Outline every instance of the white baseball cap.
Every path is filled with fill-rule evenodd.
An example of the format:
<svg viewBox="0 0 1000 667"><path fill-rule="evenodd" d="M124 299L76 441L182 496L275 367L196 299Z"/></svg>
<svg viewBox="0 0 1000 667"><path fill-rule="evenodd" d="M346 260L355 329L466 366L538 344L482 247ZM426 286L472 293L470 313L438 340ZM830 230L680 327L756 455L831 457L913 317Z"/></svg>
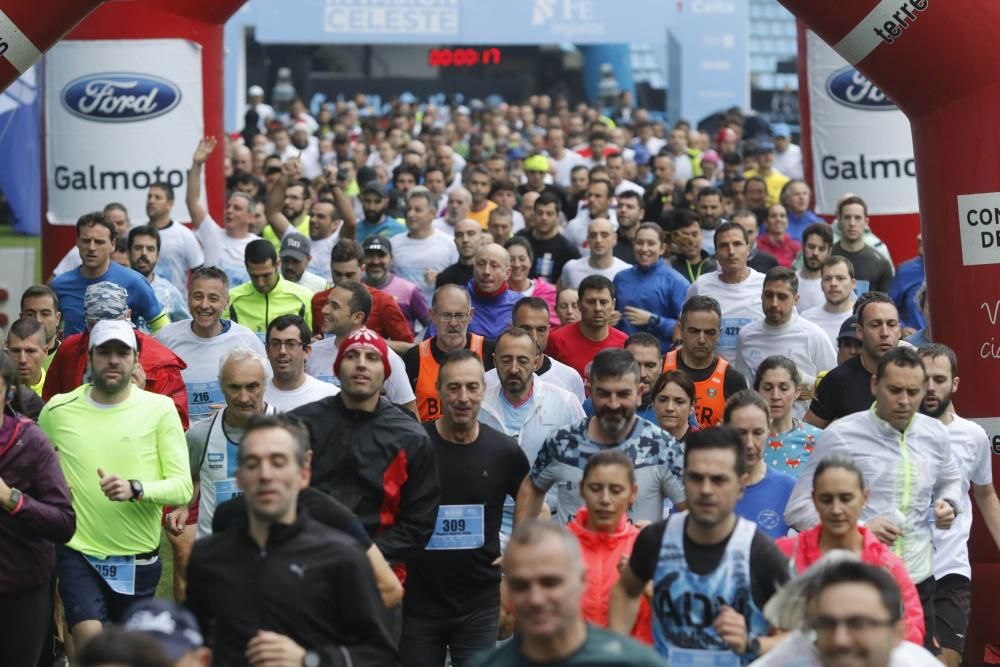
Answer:
<svg viewBox="0 0 1000 667"><path fill-rule="evenodd" d="M101 320L94 325L90 333L89 348L91 350L109 341L116 340L126 344L131 350L137 350L137 344L135 332L131 324L125 320Z"/></svg>
<svg viewBox="0 0 1000 667"><path fill-rule="evenodd" d="M248 96L252 97L257 96L264 97L264 91L262 87L258 85L251 85L248 90Z"/></svg>

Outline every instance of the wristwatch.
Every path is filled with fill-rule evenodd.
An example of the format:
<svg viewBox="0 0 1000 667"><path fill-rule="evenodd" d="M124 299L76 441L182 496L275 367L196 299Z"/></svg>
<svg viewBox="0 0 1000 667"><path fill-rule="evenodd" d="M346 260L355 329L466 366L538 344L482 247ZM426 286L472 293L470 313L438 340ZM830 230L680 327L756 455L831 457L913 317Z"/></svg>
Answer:
<svg viewBox="0 0 1000 667"><path fill-rule="evenodd" d="M316 652L312 651L308 651L303 658L303 667L320 667L321 663L320 656Z"/></svg>
<svg viewBox="0 0 1000 667"><path fill-rule="evenodd" d="M758 637L753 637L748 642L746 651L743 656L754 659L760 656L761 648L760 642Z"/></svg>
<svg viewBox="0 0 1000 667"><path fill-rule="evenodd" d="M648 326L655 327L659 325L661 319L660 316L654 313L655 314L651 314L648 322Z"/></svg>
<svg viewBox="0 0 1000 667"><path fill-rule="evenodd" d="M10 496L8 501L4 507L6 511L10 512L14 510L17 506L20 501L22 495L20 491L15 488L11 488Z"/></svg>
<svg viewBox="0 0 1000 667"><path fill-rule="evenodd" d="M143 486L141 482L133 479L134 480L129 480L130 487L132 492L132 497L128 500L131 502L137 501L141 501L143 497L144 493Z"/></svg>

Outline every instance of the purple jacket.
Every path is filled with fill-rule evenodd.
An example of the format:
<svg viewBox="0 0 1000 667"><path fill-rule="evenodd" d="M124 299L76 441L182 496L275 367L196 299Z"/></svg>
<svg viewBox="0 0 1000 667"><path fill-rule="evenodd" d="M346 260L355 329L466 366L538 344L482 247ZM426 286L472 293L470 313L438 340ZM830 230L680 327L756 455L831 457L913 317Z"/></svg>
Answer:
<svg viewBox="0 0 1000 667"><path fill-rule="evenodd" d="M0 451L6 450L0 457L0 476L8 486L18 489L22 494L21 507L12 513L0 509L0 589L0 594L13 593L48 584L54 568L54 543L62 544L69 541L75 532L75 514L72 508L69 489L60 467L53 447L41 429L33 422L25 417L16 417L6 414L0 426ZM14 444L8 447L16 426L20 426Z"/></svg>

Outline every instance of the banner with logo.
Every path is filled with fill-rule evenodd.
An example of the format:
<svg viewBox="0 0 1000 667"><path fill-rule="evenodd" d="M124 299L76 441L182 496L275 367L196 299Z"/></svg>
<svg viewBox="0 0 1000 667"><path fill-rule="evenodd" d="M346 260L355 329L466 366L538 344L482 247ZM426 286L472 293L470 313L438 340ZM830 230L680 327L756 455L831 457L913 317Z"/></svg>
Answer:
<svg viewBox="0 0 1000 667"><path fill-rule="evenodd" d="M909 214L918 212L916 174L909 120L888 97L812 32L807 31L807 63L813 170L817 213L835 215L837 201L846 193L858 194L865 199L872 215Z"/></svg>
<svg viewBox="0 0 1000 667"><path fill-rule="evenodd" d="M20 234L39 236L41 229L41 105L39 100L38 81L40 67L36 65L27 70L21 77L0 94L0 164L8 167L0 169L0 189L7 200L13 213L13 228Z"/></svg>
<svg viewBox="0 0 1000 667"><path fill-rule="evenodd" d="M175 188L175 218L187 219L183 206L187 172L194 149L203 134L202 69L200 45L182 39L153 39L149 40L115 40L69 41L56 45L46 56L45 81L45 105L48 202L47 216L50 223L72 225L82 213L101 209L112 201L125 204L133 221L145 220L145 198L149 185L160 180Z"/></svg>
<svg viewBox="0 0 1000 667"><path fill-rule="evenodd" d="M490 2L483 0L296 0L255 0L257 14L255 36L260 43L455 44L505 45L569 42L576 44L646 42L662 42L667 21L663 0L516 0L504 2ZM738 0L695 0L695 4L730 4Z"/></svg>

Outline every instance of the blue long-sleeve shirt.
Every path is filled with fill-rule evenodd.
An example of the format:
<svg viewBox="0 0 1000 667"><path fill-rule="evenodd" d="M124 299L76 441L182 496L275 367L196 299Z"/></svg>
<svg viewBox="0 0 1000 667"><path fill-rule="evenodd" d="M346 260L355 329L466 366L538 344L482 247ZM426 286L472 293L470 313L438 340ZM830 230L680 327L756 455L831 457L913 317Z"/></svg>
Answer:
<svg viewBox="0 0 1000 667"><path fill-rule="evenodd" d="M660 340L661 350L665 352L670 348L676 323L686 298L689 281L660 258L655 264L647 268L636 266L618 273L614 279L616 294L616 309L623 313L625 308L629 306L639 308L650 312L660 317L658 322L639 327L631 325L623 315L617 326L620 330L629 335L642 331L652 334Z"/></svg>
<svg viewBox="0 0 1000 667"><path fill-rule="evenodd" d="M902 326L911 327L919 330L926 328L926 322L916 299L916 295L925 280L924 257L917 256L900 264L892 280L889 291L889 295L897 306Z"/></svg>

